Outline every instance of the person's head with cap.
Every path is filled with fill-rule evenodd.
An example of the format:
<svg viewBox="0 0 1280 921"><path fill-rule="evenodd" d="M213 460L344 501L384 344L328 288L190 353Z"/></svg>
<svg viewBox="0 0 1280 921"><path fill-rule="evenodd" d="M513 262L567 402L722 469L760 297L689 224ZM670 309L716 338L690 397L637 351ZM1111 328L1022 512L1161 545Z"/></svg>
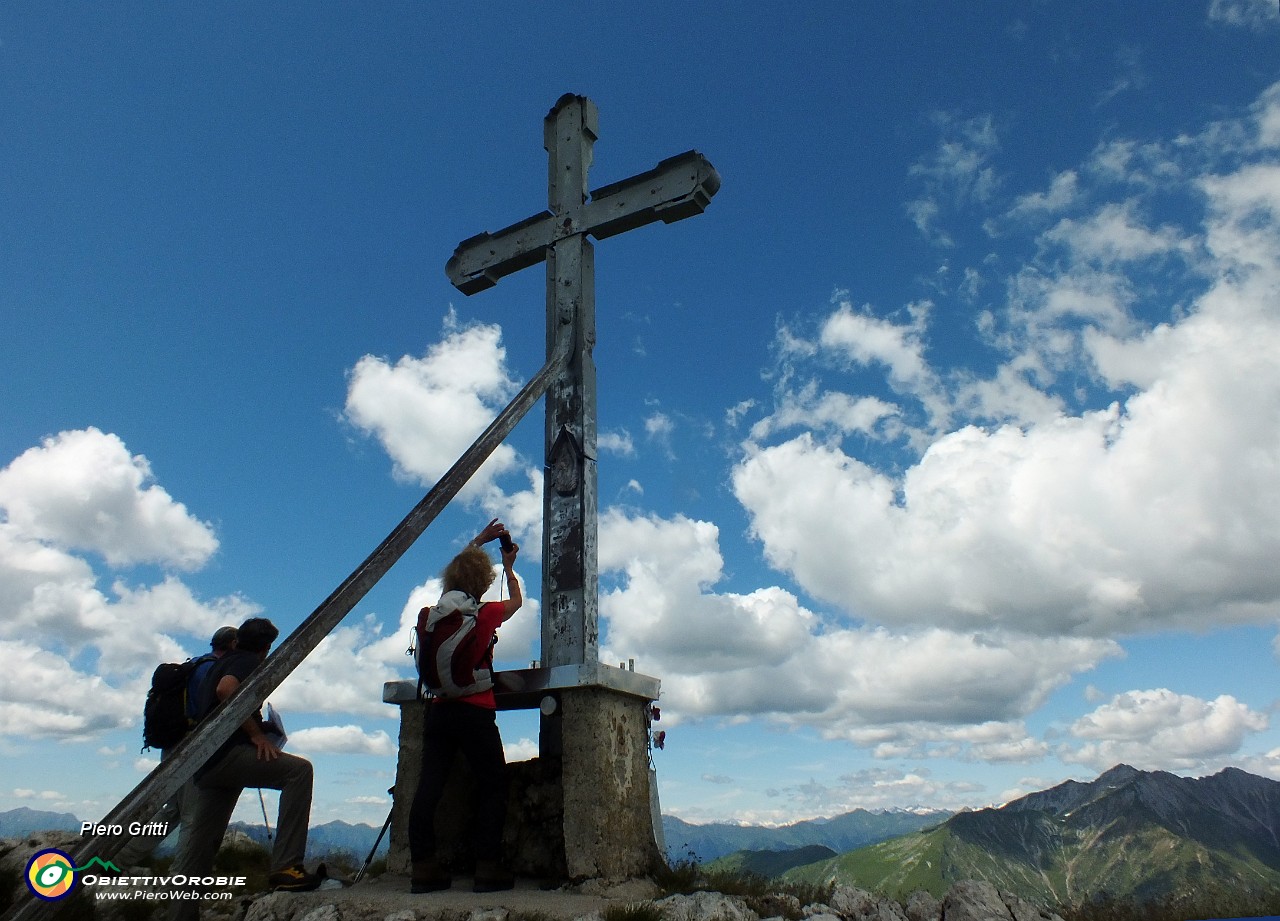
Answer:
<svg viewBox="0 0 1280 921"><path fill-rule="evenodd" d="M210 643L212 651L218 655L222 655L236 648L238 632L234 626L222 626L214 634Z"/></svg>

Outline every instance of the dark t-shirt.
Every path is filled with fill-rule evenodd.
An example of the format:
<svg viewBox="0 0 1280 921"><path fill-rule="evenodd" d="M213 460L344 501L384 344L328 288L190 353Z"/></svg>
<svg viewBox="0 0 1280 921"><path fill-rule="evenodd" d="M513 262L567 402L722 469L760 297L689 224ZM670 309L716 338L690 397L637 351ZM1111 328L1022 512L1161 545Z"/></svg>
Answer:
<svg viewBox="0 0 1280 921"><path fill-rule="evenodd" d="M217 661L205 677L200 690L201 718L207 717L220 703L216 691L217 685L223 677L230 675L243 684L260 663L261 659L258 653L236 650L229 653ZM231 745L243 744L252 745L252 741L244 729L238 727L223 746L209 759L208 765L216 763ZM251 717L262 723L261 708Z"/></svg>

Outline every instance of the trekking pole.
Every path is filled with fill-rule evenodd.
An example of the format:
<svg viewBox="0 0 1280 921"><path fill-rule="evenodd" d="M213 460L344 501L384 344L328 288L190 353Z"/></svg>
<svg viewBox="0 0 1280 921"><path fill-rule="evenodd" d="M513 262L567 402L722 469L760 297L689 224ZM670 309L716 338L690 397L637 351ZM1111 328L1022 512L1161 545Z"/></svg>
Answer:
<svg viewBox="0 0 1280 921"><path fill-rule="evenodd" d="M394 802L392 808L388 814L387 818L372 848L362 866L354 878L352 885L360 882L369 868L374 858L374 855L391 822L394 811ZM393 794L394 786L388 789L388 794Z"/></svg>
<svg viewBox="0 0 1280 921"><path fill-rule="evenodd" d="M272 834L267 811L265 804L265 800L262 788L258 788L259 797L266 830L268 843L272 842Z"/></svg>

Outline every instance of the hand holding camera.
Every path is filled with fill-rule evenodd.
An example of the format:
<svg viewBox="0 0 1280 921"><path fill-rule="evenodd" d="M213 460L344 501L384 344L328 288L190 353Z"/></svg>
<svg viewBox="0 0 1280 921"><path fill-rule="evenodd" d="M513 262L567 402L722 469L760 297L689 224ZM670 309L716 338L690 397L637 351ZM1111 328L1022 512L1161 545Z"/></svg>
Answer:
<svg viewBox="0 0 1280 921"><path fill-rule="evenodd" d="M499 540L504 564L514 560L519 548L513 541L507 528L498 518L494 518L486 525L472 542L478 546L493 540Z"/></svg>

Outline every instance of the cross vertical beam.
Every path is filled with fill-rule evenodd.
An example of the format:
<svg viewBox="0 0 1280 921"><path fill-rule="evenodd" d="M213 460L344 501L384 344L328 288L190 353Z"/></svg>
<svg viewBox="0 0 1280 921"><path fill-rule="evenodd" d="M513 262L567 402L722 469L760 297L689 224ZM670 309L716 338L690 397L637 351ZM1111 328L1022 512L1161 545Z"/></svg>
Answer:
<svg viewBox="0 0 1280 921"><path fill-rule="evenodd" d="M596 453L597 429L596 378L593 351L595 341L594 248L582 232L573 232L587 198L587 177L598 128L596 105L582 97L566 97L545 117L544 142L548 155L548 201L559 231L567 234L556 241L547 253L547 349L550 354L562 340L570 340L569 361L552 383L546 401L541 647L544 667L598 662L597 474Z"/></svg>

